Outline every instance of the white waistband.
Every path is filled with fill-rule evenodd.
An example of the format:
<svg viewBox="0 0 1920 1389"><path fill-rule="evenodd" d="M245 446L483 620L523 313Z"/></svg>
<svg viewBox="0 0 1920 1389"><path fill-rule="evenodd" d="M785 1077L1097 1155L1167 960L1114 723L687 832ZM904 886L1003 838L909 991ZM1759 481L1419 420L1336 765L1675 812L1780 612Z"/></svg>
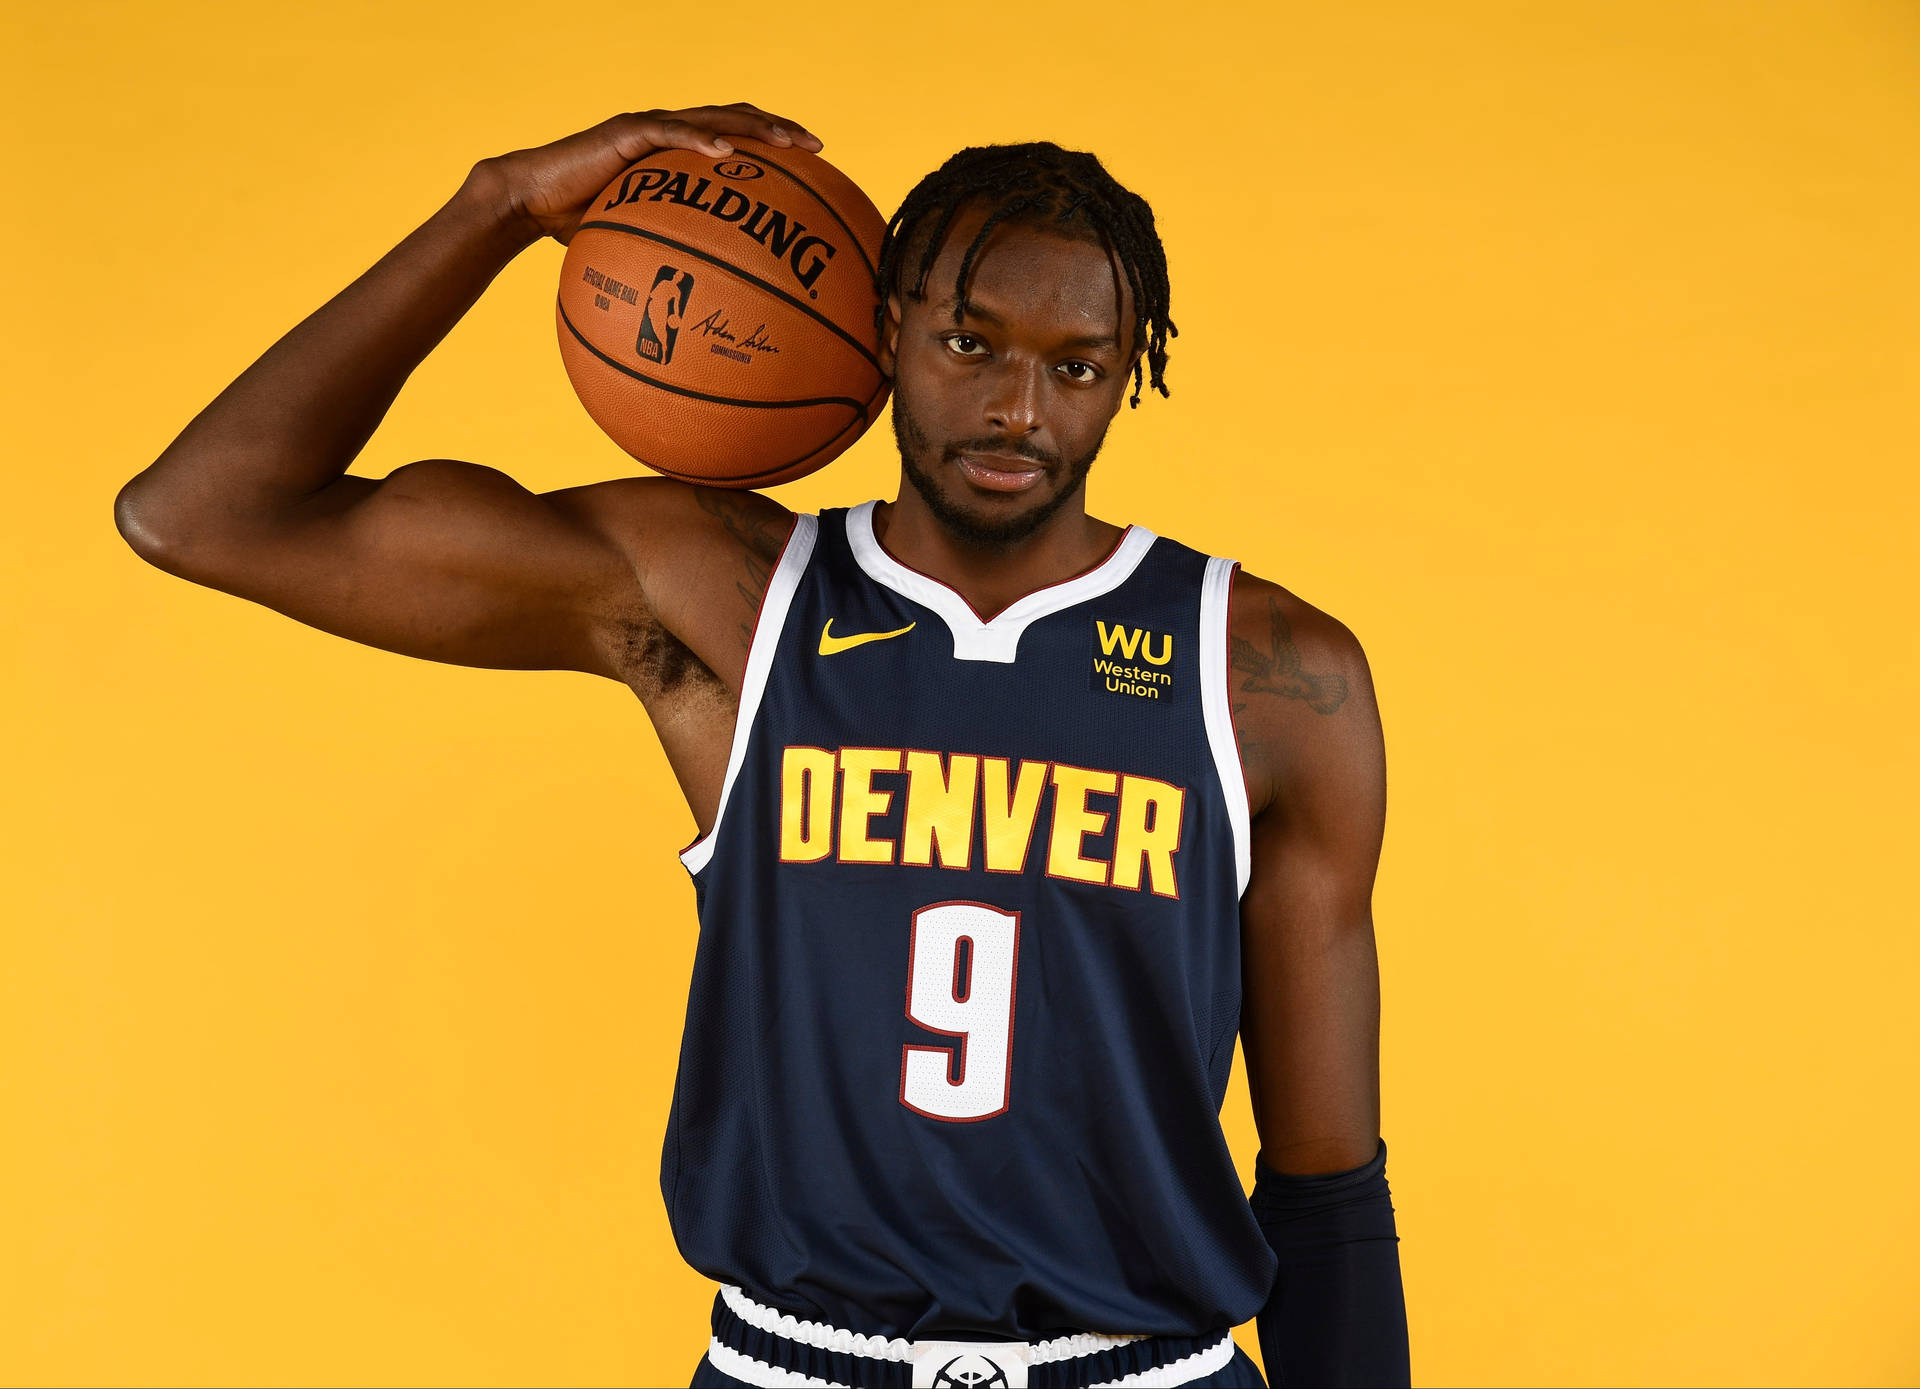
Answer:
<svg viewBox="0 0 1920 1389"><path fill-rule="evenodd" d="M755 1302L736 1286L728 1285L721 1288L722 1300L741 1321L763 1332L825 1351L887 1361L913 1361L916 1343L909 1339L866 1336L825 1324L802 1320ZM1231 1334L1222 1331L1219 1341L1182 1359L1104 1382L1089 1389L1171 1389L1216 1372L1232 1360L1235 1349ZM725 1373L755 1386L824 1386L832 1383L759 1361L712 1338L708 1352L711 1362ZM1146 1339L1142 1336L1108 1336L1089 1333L1029 1343L1029 1365L1071 1360Z"/></svg>
<svg viewBox="0 0 1920 1389"><path fill-rule="evenodd" d="M914 1342L904 1339L861 1335L819 1323L804 1321L753 1301L738 1286L724 1286L720 1293L727 1306L743 1321L761 1331L828 1351L890 1361L911 1361L914 1356ZM1125 1345L1145 1337L1084 1334L1031 1343L1029 1363L1035 1364L1074 1359Z"/></svg>
<svg viewBox="0 0 1920 1389"><path fill-rule="evenodd" d="M1173 1389L1222 1370L1233 1360L1235 1345L1229 1333L1222 1333L1219 1343L1179 1360L1088 1387L1091 1389ZM849 1387L763 1362L736 1351L716 1338L710 1338L708 1360L720 1372L759 1389L847 1389Z"/></svg>

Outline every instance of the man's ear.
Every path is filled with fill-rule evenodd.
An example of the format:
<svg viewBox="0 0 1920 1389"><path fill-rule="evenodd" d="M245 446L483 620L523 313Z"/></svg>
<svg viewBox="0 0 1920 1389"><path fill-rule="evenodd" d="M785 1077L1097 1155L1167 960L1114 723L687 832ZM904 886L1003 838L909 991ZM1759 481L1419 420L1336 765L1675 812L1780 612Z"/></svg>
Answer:
<svg viewBox="0 0 1920 1389"><path fill-rule="evenodd" d="M877 357L881 373L891 381L894 377L903 308L899 295L895 294L888 296Z"/></svg>

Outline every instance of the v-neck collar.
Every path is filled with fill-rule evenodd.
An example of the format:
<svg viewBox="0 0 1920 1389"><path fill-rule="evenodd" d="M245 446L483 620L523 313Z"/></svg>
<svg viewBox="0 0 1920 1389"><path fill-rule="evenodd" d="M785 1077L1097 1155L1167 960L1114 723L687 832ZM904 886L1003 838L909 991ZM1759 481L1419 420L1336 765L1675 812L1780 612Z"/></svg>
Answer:
<svg viewBox="0 0 1920 1389"><path fill-rule="evenodd" d="M1093 568L1071 578L1023 595L990 620L982 620L963 596L948 585L898 561L881 546L873 531L872 516L876 501L869 501L847 511L847 534L855 560L872 580L935 612L946 622L953 636L955 659L1013 664L1022 632L1033 622L1112 591L1130 578L1158 537L1142 526L1129 525L1107 558Z"/></svg>

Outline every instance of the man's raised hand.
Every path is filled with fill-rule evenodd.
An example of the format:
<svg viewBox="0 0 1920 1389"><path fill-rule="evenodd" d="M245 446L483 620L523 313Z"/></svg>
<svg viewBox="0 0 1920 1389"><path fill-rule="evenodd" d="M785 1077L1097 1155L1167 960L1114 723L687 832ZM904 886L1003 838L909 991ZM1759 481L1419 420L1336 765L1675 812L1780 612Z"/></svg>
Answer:
<svg viewBox="0 0 1920 1389"><path fill-rule="evenodd" d="M549 144L492 157L475 166L472 177L498 204L502 214L520 224L531 240L550 235L565 245L586 214L594 197L621 171L651 150L675 146L721 157L733 149L728 136L746 136L771 145L818 151L823 143L796 122L744 102L671 111L654 110L616 115L588 129Z"/></svg>

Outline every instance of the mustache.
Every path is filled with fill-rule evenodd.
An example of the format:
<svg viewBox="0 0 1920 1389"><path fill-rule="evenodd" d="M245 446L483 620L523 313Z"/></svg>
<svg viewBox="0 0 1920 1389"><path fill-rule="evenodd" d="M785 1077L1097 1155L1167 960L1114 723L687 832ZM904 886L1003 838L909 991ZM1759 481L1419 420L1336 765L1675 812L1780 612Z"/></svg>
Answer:
<svg viewBox="0 0 1920 1389"><path fill-rule="evenodd" d="M1059 455L1040 448L1029 442L1019 442L1001 438L977 437L948 442L943 450L944 458L952 460L964 454L996 454L1016 457L1050 467L1058 466L1060 459Z"/></svg>

